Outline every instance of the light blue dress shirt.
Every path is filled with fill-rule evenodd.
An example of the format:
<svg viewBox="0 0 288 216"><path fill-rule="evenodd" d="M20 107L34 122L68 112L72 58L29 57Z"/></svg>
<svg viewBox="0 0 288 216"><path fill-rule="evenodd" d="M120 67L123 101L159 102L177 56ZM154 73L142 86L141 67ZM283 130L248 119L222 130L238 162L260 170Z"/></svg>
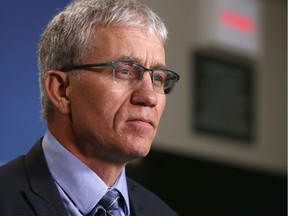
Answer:
<svg viewBox="0 0 288 216"><path fill-rule="evenodd" d="M105 194L108 188L108 186L104 183L100 177L87 166L61 145L49 131L47 131L43 139L42 145L45 157L50 171L69 215L74 216L80 216L87 215L96 205ZM124 216L130 216L129 200L125 170L124 168L119 177L112 187L118 189L124 198L125 202L122 214Z"/></svg>

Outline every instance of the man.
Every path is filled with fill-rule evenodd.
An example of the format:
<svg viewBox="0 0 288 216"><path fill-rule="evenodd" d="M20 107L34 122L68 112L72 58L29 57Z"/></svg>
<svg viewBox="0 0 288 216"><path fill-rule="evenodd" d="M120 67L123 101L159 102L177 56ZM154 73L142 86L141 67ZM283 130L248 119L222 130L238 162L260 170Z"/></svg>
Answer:
<svg viewBox="0 0 288 216"><path fill-rule="evenodd" d="M132 0L78 0L71 3L50 22L41 37L39 44L39 64L42 110L42 118L47 121L48 131L25 156L20 157L0 168L0 215L117 215L170 216L177 215L162 200L142 186L127 178L125 174L125 166L129 161L146 156L150 150L165 104L165 94L169 94L180 77L174 72L166 69L164 45L167 35L167 30L160 18L148 8Z"/></svg>

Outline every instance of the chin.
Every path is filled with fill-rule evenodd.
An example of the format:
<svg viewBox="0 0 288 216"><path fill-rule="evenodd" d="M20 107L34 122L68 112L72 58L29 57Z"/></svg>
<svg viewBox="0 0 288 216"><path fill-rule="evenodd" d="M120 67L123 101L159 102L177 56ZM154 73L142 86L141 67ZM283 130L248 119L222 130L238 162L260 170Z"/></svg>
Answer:
<svg viewBox="0 0 288 216"><path fill-rule="evenodd" d="M114 142L114 147L118 149L118 153L120 153L121 151L122 156L128 161L140 158L147 156L150 151L152 143L152 136L140 137L142 136L137 135L137 136L130 134L130 136L126 136L125 139L119 139L116 145Z"/></svg>
<svg viewBox="0 0 288 216"><path fill-rule="evenodd" d="M128 152L126 152L127 154L131 156L132 160L133 159L143 158L147 156L150 151L151 147L151 144L141 144L137 143L139 144L133 144L129 147L127 148Z"/></svg>

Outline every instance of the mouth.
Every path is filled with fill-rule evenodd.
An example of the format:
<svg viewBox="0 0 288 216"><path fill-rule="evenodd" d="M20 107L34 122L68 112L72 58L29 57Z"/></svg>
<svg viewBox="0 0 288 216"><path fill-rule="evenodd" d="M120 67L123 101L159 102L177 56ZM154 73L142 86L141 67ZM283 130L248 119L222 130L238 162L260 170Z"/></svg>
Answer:
<svg viewBox="0 0 288 216"><path fill-rule="evenodd" d="M136 118L134 119L129 119L128 122L138 124L145 126L147 126L155 128L155 126L154 122L149 119L141 118Z"/></svg>

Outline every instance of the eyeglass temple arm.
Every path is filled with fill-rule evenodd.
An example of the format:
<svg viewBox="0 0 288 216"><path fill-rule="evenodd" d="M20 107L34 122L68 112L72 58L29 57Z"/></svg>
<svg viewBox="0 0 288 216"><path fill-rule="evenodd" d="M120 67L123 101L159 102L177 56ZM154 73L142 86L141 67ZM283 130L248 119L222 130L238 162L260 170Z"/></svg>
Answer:
<svg viewBox="0 0 288 216"><path fill-rule="evenodd" d="M78 70L82 69L95 67L102 66L112 66L114 65L109 62L105 63L90 64L76 65L72 65L64 66L59 69L60 71L67 72L75 70Z"/></svg>

